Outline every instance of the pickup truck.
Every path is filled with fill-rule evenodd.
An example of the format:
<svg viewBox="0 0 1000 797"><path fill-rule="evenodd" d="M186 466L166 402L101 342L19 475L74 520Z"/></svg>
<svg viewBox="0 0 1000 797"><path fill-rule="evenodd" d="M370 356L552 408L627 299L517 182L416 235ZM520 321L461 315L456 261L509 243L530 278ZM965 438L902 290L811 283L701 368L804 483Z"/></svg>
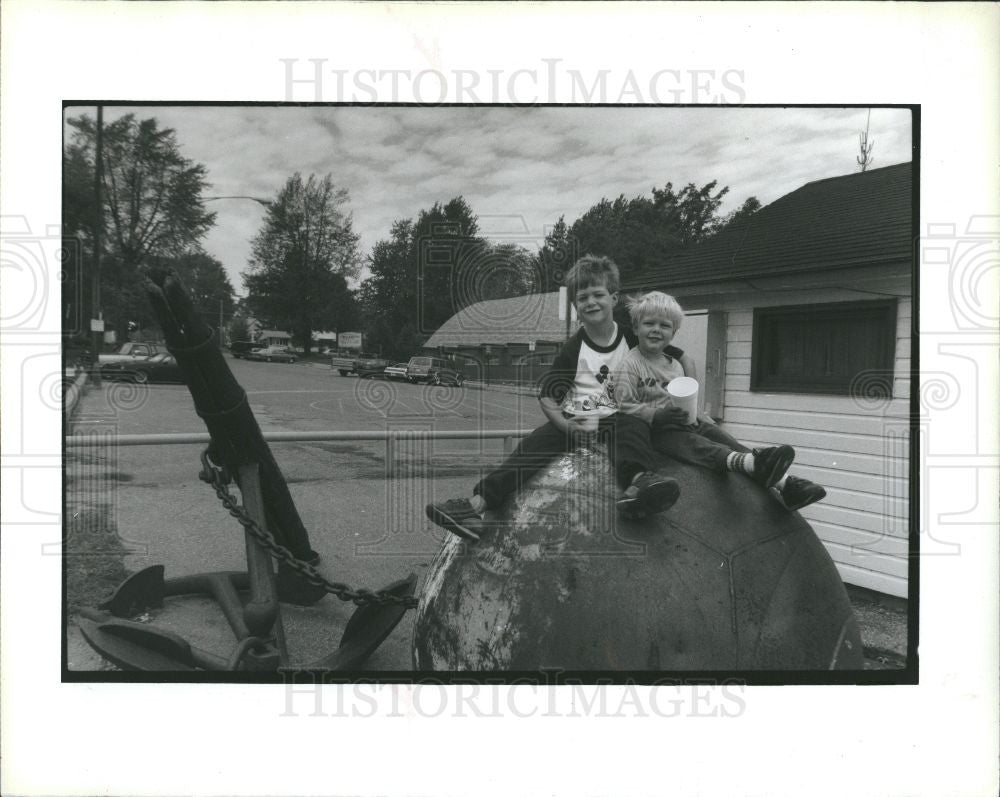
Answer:
<svg viewBox="0 0 1000 797"><path fill-rule="evenodd" d="M339 372L340 376L347 376L353 374L357 374L362 377L373 377L382 374L389 361L381 358L375 353L358 353L341 351L331 357L331 367Z"/></svg>
<svg viewBox="0 0 1000 797"><path fill-rule="evenodd" d="M354 371L358 374L359 378L384 378L384 374L386 367L392 363L388 360L370 355L361 355L354 363Z"/></svg>
<svg viewBox="0 0 1000 797"><path fill-rule="evenodd" d="M331 357L331 367L339 372L340 376L347 376L355 372L355 360L361 358L372 358L377 355L371 354L361 354L351 351L346 351L342 350L334 353Z"/></svg>
<svg viewBox="0 0 1000 797"><path fill-rule="evenodd" d="M133 362L139 360L144 360L156 354L166 354L167 350L164 344L144 342L124 342L112 354L99 354L99 365L103 366L112 364Z"/></svg>

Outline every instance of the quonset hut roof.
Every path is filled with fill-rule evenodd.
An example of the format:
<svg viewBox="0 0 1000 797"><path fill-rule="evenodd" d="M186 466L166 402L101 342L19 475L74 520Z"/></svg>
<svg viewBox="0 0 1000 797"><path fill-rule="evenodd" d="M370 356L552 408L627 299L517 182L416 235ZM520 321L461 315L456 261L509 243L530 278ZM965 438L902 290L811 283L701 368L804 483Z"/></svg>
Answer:
<svg viewBox="0 0 1000 797"><path fill-rule="evenodd" d="M563 341L566 336L566 321L559 319L559 292L551 292L478 302L464 308L447 320L423 346L427 348L473 346L485 344L500 345L511 343L528 343L532 341ZM572 328L577 328L574 321Z"/></svg>
<svg viewBox="0 0 1000 797"><path fill-rule="evenodd" d="M810 182L764 207L744 221L732 225L719 234L676 255L659 267L624 280L623 290L639 290L771 276L911 260L914 241L912 226L912 163L906 163Z"/></svg>

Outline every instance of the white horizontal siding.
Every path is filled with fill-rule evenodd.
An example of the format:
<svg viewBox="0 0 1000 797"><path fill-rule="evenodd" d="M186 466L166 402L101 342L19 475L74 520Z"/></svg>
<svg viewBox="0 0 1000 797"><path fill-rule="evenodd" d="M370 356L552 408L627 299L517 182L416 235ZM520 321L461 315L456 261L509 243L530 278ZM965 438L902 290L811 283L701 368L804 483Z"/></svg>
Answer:
<svg viewBox="0 0 1000 797"><path fill-rule="evenodd" d="M889 416L865 414L863 408L859 414L850 406L852 402L849 398L840 412L820 409L796 410L764 407L766 400L754 406L731 406L726 409L725 417L727 422L737 424L754 424L785 429L796 429L820 432L849 433L859 435L883 435L888 430L906 429L908 416L901 414Z"/></svg>
<svg viewBox="0 0 1000 797"><path fill-rule="evenodd" d="M838 453L859 454L874 457L882 461L888 458L905 457L908 447L905 442L906 426L900 426L898 436L888 436L891 429L886 427L886 435L863 435L846 429L841 432L821 432L798 429L790 430L780 426L758 422L742 424L727 422L725 426L729 433L749 446L772 445L778 442L798 447L820 449L829 452L828 462L838 463ZM867 472L883 472L882 469L873 470Z"/></svg>
<svg viewBox="0 0 1000 797"><path fill-rule="evenodd" d="M868 569L864 565L841 562L835 560L835 565L842 579L845 583L899 597L908 597L907 586L908 580L905 576L901 577L874 570Z"/></svg>
<svg viewBox="0 0 1000 797"><path fill-rule="evenodd" d="M869 532L816 520L812 520L811 524L815 531L828 542L851 548L853 554L860 558L876 554L887 555L903 559L907 558L909 541L907 537L900 537L874 532Z"/></svg>
<svg viewBox="0 0 1000 797"><path fill-rule="evenodd" d="M750 382L754 304L760 304L759 297L746 296L745 305L729 301L727 319L727 356L725 370L724 429L752 448L783 443L796 447L796 462L791 472L821 484L828 490L826 499L801 511L822 540L846 582L905 598L907 591L909 515L909 414L912 307L908 297L897 304L896 339L892 398L884 400L855 399L845 396L750 392ZM826 301L820 293L816 301Z"/></svg>

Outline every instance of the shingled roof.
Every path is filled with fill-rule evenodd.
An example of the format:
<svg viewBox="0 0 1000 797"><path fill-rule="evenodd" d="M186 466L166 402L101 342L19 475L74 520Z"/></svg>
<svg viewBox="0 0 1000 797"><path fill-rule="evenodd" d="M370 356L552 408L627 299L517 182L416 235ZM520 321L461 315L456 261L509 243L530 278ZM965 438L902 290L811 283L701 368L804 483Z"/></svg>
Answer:
<svg viewBox="0 0 1000 797"><path fill-rule="evenodd" d="M551 292L502 299L482 301L462 309L443 324L425 344L425 348L472 346L484 344L499 345L510 343L528 343L532 341L560 341L566 338L566 321L559 319L559 292Z"/></svg>
<svg viewBox="0 0 1000 797"><path fill-rule="evenodd" d="M626 279L622 290L640 290L698 284L876 264L910 259L913 248L911 162L813 181L767 205L745 221L729 227L712 238L669 258L663 266Z"/></svg>

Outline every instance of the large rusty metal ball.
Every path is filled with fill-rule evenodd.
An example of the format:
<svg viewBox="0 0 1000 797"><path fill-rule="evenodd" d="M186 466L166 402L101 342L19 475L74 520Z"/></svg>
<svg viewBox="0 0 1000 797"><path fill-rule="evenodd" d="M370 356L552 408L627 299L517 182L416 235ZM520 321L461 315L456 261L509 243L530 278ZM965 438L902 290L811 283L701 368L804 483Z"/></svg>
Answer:
<svg viewBox="0 0 1000 797"><path fill-rule="evenodd" d="M681 483L681 497L668 512L636 522L617 518L614 507L616 489L605 450L600 445L581 448L554 461L490 518L496 525L476 544L449 537L438 554L423 585L414 628L413 659L417 670L494 671L553 669L565 671L859 669L863 664L859 630L843 585L830 557L801 515L786 511L765 491L740 474L718 474L663 457L662 467Z"/></svg>

